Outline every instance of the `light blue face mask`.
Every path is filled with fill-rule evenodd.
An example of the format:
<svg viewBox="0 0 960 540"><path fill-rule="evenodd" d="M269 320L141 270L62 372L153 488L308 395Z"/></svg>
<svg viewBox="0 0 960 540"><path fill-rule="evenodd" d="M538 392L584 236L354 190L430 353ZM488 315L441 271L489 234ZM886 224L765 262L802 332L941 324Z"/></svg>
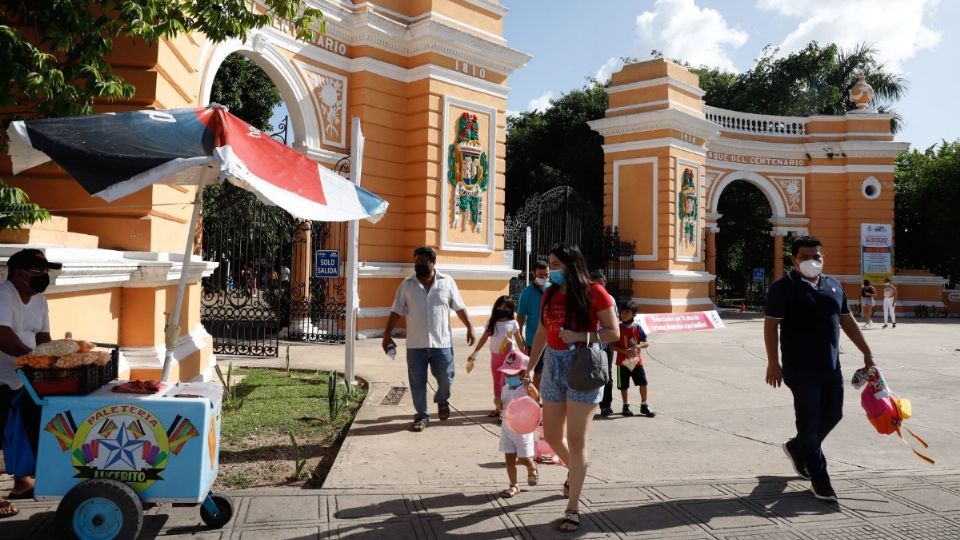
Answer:
<svg viewBox="0 0 960 540"><path fill-rule="evenodd" d="M564 270L551 270L549 276L550 282L556 285L560 286L564 284L565 280Z"/></svg>

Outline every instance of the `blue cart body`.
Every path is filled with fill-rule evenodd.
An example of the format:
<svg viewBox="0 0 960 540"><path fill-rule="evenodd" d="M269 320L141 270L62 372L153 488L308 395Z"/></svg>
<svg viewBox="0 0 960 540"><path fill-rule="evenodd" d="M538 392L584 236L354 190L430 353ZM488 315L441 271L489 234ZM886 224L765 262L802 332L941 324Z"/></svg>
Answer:
<svg viewBox="0 0 960 540"><path fill-rule="evenodd" d="M212 383L178 383L170 385L157 394L143 395L112 392L119 382L113 382L86 396L49 396L43 402L35 495L38 500L59 499L79 483L91 478L107 478L121 481L131 486L143 502L200 503L209 495L218 470L222 387Z"/></svg>

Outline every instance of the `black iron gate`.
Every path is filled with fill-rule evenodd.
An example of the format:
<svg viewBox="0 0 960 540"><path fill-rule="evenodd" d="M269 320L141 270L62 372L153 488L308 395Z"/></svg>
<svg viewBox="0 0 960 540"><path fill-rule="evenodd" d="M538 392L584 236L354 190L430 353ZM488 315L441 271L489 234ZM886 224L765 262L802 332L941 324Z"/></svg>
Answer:
<svg viewBox="0 0 960 540"><path fill-rule="evenodd" d="M266 206L236 188L218 186L213 195L205 198L202 231L201 253L204 259L220 263L217 270L202 281L201 322L212 336L215 355L277 356L281 339L342 344L345 339L346 287L345 268L347 223L296 222L281 209ZM334 273L328 265L322 273L317 271L318 251L326 251L326 261L339 260Z"/></svg>
<svg viewBox="0 0 960 540"><path fill-rule="evenodd" d="M284 293L278 276L281 266L289 260L290 228L292 221L279 209L268 207L232 187L216 186L215 196L206 197L202 225L201 253L204 259L217 262L219 266L212 275L202 279L201 322L213 337L214 353L230 355L277 356L280 325L279 315Z"/></svg>
<svg viewBox="0 0 960 540"><path fill-rule="evenodd" d="M516 298L526 284L527 252L526 228L531 228L530 268L536 260L546 260L549 250L555 243L563 241L575 244L582 250L589 270L603 270L607 278L607 289L618 302L627 301L632 295L632 282L629 272L632 267L634 243L621 241L618 230L604 227L602 215L595 210L592 205L569 186L559 186L541 194L532 195L515 215L506 217L505 232L505 249L513 249L514 268L522 272L510 282L510 294Z"/></svg>

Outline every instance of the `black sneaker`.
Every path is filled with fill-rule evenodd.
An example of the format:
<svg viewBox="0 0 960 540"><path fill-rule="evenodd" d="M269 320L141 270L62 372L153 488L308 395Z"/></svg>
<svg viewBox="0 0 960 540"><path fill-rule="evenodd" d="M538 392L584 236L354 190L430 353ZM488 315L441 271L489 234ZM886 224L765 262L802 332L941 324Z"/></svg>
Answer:
<svg viewBox="0 0 960 540"><path fill-rule="evenodd" d="M630 406L628 404L624 404L623 407L622 412L622 416L626 417L630 417L634 416L634 413L630 410Z"/></svg>
<svg viewBox="0 0 960 540"><path fill-rule="evenodd" d="M798 476L804 479L810 479L810 475L796 447L796 439L791 439L782 445L783 449L795 471Z"/></svg>
<svg viewBox="0 0 960 540"><path fill-rule="evenodd" d="M600 410L600 415L604 417L610 416L613 412L612 408L608 407L601 407Z"/></svg>
<svg viewBox="0 0 960 540"><path fill-rule="evenodd" d="M822 500L835 503L838 502L837 495L832 486L828 477L825 477L819 480L811 479L811 491L816 498Z"/></svg>
<svg viewBox="0 0 960 540"><path fill-rule="evenodd" d="M652 412L646 404L642 404L640 409L640 413L645 416L649 418L652 418L656 416L656 413Z"/></svg>

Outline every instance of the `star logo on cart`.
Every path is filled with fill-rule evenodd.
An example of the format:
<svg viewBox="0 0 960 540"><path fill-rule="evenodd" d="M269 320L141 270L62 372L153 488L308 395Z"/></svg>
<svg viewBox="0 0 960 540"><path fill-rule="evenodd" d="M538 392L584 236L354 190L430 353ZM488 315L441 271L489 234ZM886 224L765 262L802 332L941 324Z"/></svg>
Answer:
<svg viewBox="0 0 960 540"><path fill-rule="evenodd" d="M109 478L125 482L138 492L145 490L155 482L164 480L162 473L166 468L171 455L177 456L188 441L200 434L188 419L177 416L169 426L164 426L152 412L136 405L128 404L116 404L97 409L75 427L70 411L56 415L44 429L57 437L62 450L70 452L72 464L76 472L75 478Z"/></svg>

